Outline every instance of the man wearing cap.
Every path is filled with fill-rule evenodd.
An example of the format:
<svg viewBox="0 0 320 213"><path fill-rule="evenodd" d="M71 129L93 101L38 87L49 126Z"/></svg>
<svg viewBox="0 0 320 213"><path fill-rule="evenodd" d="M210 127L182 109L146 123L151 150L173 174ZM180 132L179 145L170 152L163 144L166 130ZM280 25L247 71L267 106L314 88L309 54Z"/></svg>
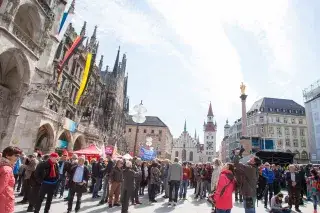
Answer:
<svg viewBox="0 0 320 213"><path fill-rule="evenodd" d="M78 163L77 165L72 167L71 169L70 176L70 190L68 202L68 208L67 213L71 213L73 201L75 194L77 194L77 200L75 210L77 213L80 209L81 202L81 198L83 193L86 192L88 179L89 179L89 172L88 168L84 165L85 160L85 156L83 155L78 158Z"/></svg>
<svg viewBox="0 0 320 213"><path fill-rule="evenodd" d="M39 183L43 183L42 184L40 188L39 196L36 203L34 213L39 213L40 209L41 209L41 205L46 195L47 195L44 213L49 213L50 208L55 189L59 179L59 172L58 167L57 160L60 156L56 153L51 153L48 160L41 162L37 168L35 172L35 176Z"/></svg>

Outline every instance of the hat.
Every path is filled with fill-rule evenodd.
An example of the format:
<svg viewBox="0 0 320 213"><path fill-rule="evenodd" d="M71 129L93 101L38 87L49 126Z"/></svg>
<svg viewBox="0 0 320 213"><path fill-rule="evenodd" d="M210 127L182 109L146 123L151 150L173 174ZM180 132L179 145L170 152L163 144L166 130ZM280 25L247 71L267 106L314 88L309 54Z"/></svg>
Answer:
<svg viewBox="0 0 320 213"><path fill-rule="evenodd" d="M54 158L58 158L60 156L56 153L52 153L51 152L50 157Z"/></svg>

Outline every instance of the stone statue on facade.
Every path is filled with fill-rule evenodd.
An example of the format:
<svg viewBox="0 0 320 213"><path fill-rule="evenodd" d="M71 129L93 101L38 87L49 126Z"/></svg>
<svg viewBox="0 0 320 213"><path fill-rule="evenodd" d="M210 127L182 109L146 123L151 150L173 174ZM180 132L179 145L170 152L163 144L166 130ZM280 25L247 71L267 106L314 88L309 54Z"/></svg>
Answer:
<svg viewBox="0 0 320 213"><path fill-rule="evenodd" d="M44 31L41 43L41 45L40 45L43 50L46 46L47 46L49 38L50 38L50 32L52 28L53 24L53 18L51 17L47 17L49 18L46 18L44 25Z"/></svg>
<svg viewBox="0 0 320 213"><path fill-rule="evenodd" d="M246 87L244 83L242 81L240 86L241 94L241 95L245 95L245 91Z"/></svg>

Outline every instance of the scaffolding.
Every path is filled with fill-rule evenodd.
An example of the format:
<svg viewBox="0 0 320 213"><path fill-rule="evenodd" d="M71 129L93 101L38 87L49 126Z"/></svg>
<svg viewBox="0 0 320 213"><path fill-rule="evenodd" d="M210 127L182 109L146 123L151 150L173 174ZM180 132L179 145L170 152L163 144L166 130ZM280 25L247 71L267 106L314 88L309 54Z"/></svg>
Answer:
<svg viewBox="0 0 320 213"><path fill-rule="evenodd" d="M303 90L303 94L304 100L305 102L309 102L309 101L314 99L318 97L320 97L320 78L319 80L312 84L307 88Z"/></svg>

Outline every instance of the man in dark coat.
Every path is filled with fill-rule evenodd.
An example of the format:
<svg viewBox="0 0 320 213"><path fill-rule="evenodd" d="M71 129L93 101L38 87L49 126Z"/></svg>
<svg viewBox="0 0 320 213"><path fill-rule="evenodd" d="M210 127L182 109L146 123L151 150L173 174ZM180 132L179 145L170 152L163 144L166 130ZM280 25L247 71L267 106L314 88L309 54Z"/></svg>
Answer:
<svg viewBox="0 0 320 213"><path fill-rule="evenodd" d="M295 211L297 212L301 212L299 208L300 198L301 183L301 179L299 176L299 172L297 172L295 167L294 165L290 165L289 168L289 172L286 173L286 178L288 190L289 198L289 204L290 210L294 204L295 206Z"/></svg>
<svg viewBox="0 0 320 213"><path fill-rule="evenodd" d="M37 182L42 183L40 189L39 196L35 206L35 210L34 213L39 213L40 209L41 209L41 205L46 195L47 195L45 208L44 213L49 213L53 196L59 179L59 172L57 162L57 160L59 156L57 153L51 153L49 159L40 163L35 172L35 176L37 180Z"/></svg>
<svg viewBox="0 0 320 213"><path fill-rule="evenodd" d="M77 213L80 209L82 194L86 191L87 187L87 183L89 179L89 172L88 168L84 165L85 160L85 156L80 156L78 159L78 165L74 166L71 168L70 177L70 193L68 203L68 208L67 213L71 213L73 201L75 194L77 194L77 200L75 210Z"/></svg>
<svg viewBox="0 0 320 213"><path fill-rule="evenodd" d="M97 162L92 165L92 180L93 178L95 183L94 185L92 194L92 198L96 198L101 197L98 194L102 181L102 179L104 172L103 162L103 158L100 158L98 162Z"/></svg>
<svg viewBox="0 0 320 213"><path fill-rule="evenodd" d="M133 193L135 184L135 173L132 168L132 164L130 161L126 161L126 167L123 172L123 183L121 195L121 205L122 203L121 213L128 213L129 201L129 200Z"/></svg>
<svg viewBox="0 0 320 213"><path fill-rule="evenodd" d="M245 164L240 163L241 155L244 150L236 150L234 153L233 159L237 174L242 176L242 179L240 185L240 192L243 196L244 208L246 212L255 212L255 203L257 196L257 186L259 174L258 172L258 168L261 164L261 160L255 156L253 157Z"/></svg>
<svg viewBox="0 0 320 213"><path fill-rule="evenodd" d="M138 204L142 204L139 200L139 196L140 184L142 180L141 162L141 159L139 158L134 158L133 164L132 168L135 173L136 173L135 180L135 184L134 189L132 194L131 199L133 205Z"/></svg>

